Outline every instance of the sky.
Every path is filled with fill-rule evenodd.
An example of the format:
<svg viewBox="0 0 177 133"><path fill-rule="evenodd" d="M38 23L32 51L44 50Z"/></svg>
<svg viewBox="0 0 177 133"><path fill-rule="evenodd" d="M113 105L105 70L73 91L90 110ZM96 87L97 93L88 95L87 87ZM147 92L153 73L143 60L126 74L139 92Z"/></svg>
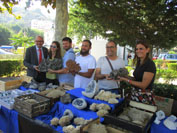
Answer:
<svg viewBox="0 0 177 133"><path fill-rule="evenodd" d="M53 7L48 6L46 9L45 6L41 6L41 2L40 1L32 0L30 1L32 1L32 5L26 10L36 10L34 9L40 8L42 13L46 16L51 18L55 18L55 12L57 12L53 9L51 8ZM24 8L26 7L26 1L28 0L24 0L20 1L21 2L17 5L15 6L18 7L18 6ZM48 13L48 9L50 12L51 13Z"/></svg>

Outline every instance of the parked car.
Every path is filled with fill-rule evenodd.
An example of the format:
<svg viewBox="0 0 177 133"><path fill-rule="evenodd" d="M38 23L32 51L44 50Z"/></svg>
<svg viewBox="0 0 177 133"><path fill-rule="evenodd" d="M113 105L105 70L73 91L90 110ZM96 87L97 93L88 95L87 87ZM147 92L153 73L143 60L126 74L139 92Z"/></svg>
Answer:
<svg viewBox="0 0 177 133"><path fill-rule="evenodd" d="M158 59L167 60L173 60L177 61L177 54L160 54L158 57Z"/></svg>
<svg viewBox="0 0 177 133"><path fill-rule="evenodd" d="M0 49L0 54L11 54L12 56L13 53L5 51L6 50Z"/></svg>
<svg viewBox="0 0 177 133"><path fill-rule="evenodd" d="M158 56L155 56L151 59L154 60L158 59Z"/></svg>

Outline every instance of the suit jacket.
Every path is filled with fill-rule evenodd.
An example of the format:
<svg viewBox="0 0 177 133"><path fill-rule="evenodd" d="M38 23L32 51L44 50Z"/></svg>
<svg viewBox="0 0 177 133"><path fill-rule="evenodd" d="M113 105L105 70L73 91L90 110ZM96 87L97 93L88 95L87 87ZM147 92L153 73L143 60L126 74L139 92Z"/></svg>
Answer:
<svg viewBox="0 0 177 133"><path fill-rule="evenodd" d="M28 48L27 47L25 58L23 62L24 64L27 68L27 76L32 76L30 77L36 78L38 73L34 68L33 66L38 66L39 62L38 64L38 59L36 49L36 45ZM48 49L44 47L42 47L42 51L43 51L44 58L47 58L48 54Z"/></svg>

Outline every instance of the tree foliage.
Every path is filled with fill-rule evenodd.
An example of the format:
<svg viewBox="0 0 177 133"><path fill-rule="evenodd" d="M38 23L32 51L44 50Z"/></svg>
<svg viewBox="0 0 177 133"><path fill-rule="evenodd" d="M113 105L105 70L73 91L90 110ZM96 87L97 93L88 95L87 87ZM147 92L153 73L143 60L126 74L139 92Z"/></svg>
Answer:
<svg viewBox="0 0 177 133"><path fill-rule="evenodd" d="M0 7L0 13L4 13L6 10L10 13L8 14L12 14L16 19L21 19L21 16L19 15L14 14L12 10L12 8L13 6L18 4L20 0L1 0Z"/></svg>
<svg viewBox="0 0 177 133"><path fill-rule="evenodd" d="M11 37L11 33L10 30L5 27L6 26L0 25L0 45L9 45L10 43L11 42L7 39Z"/></svg>
<svg viewBox="0 0 177 133"><path fill-rule="evenodd" d="M24 34L26 33L20 32L18 34L14 34L11 39L10 37L9 39L13 42L10 44L15 46L15 47L19 46L26 47L24 48L34 45L34 41L32 37L28 37L27 35Z"/></svg>
<svg viewBox="0 0 177 133"><path fill-rule="evenodd" d="M87 22L87 20L86 20L79 14L76 15L77 12L81 13L85 13L87 10L80 7L79 5L75 4L74 4L73 0L71 0L69 3L69 17L68 28L67 35L73 38L76 37L78 42L78 43L82 41L84 39L91 39L95 37L97 34L98 36L99 28L92 23L92 24Z"/></svg>
<svg viewBox="0 0 177 133"><path fill-rule="evenodd" d="M175 46L177 42L177 22L176 24L177 16L177 0L148 0L146 1L138 0L85 0L81 0L74 3L83 8L83 10L88 10L85 12L75 12L75 16L82 16L86 22L90 23L102 30L99 33L103 36L116 41L121 45L127 45L134 46L137 39L143 39L153 47L160 48L170 48ZM112 33L107 34L107 31L111 31Z"/></svg>

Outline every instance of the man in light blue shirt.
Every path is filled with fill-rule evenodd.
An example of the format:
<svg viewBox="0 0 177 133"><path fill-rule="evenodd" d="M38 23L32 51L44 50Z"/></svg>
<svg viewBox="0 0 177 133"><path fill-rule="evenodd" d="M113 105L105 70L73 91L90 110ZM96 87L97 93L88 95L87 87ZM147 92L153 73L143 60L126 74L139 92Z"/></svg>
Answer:
<svg viewBox="0 0 177 133"><path fill-rule="evenodd" d="M74 86L74 76L70 73L68 73L68 69L66 69L66 62L69 60L75 60L75 54L72 48L72 42L71 38L67 37L65 37L63 39L62 38L63 48L66 52L64 56L63 57L63 68L59 70L50 70L50 72L56 73L58 74L58 78L60 83L60 85L66 84L69 85Z"/></svg>

